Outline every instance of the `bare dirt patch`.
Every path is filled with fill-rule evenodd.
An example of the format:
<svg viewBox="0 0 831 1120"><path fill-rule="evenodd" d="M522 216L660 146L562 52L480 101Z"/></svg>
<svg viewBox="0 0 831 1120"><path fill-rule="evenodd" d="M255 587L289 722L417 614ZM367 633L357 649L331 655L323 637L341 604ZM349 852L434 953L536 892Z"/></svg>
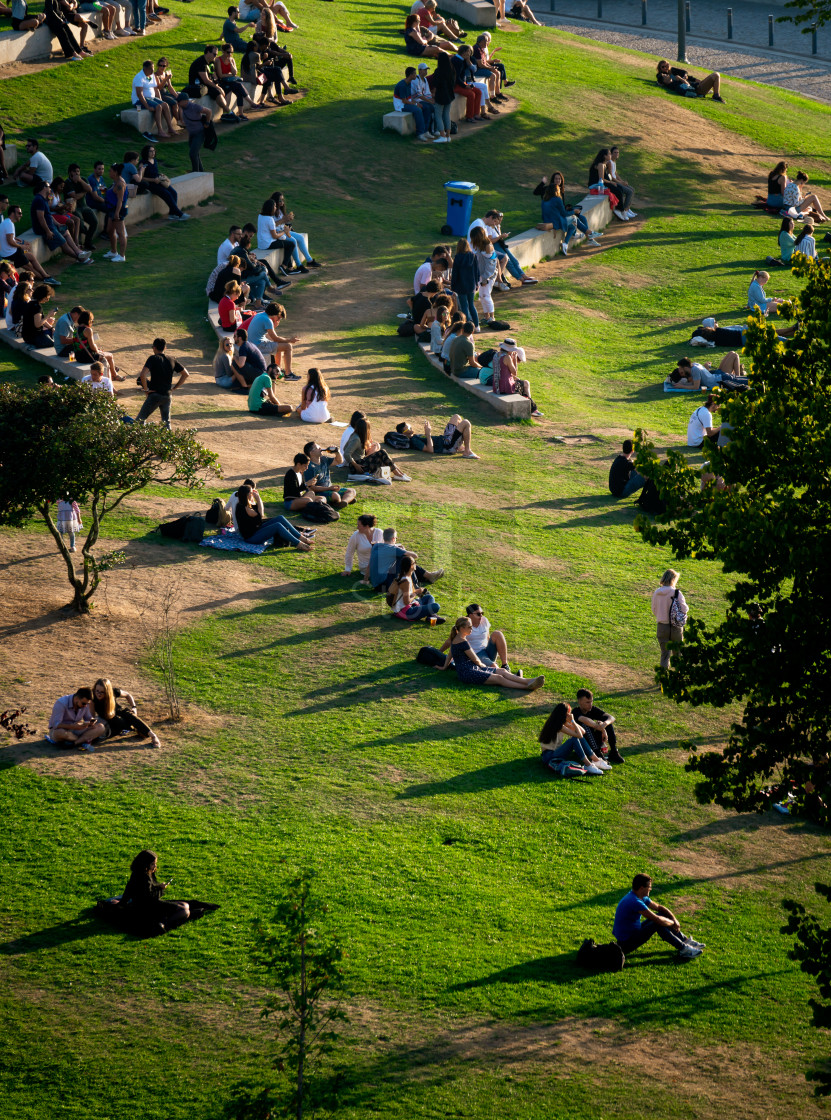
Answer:
<svg viewBox="0 0 831 1120"><path fill-rule="evenodd" d="M535 654L539 664L560 672L579 676L592 683L598 691L607 692L623 689L651 691L656 689L653 676L649 673L632 669L621 665L601 660L589 660L570 657L548 650L544 650Z"/></svg>

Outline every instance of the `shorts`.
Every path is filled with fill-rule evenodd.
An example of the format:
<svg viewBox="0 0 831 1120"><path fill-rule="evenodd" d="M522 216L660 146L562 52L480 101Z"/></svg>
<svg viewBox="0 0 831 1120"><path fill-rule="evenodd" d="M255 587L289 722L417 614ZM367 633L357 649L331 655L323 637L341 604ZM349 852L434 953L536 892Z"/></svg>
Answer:
<svg viewBox="0 0 831 1120"><path fill-rule="evenodd" d="M13 255L6 255L2 258L13 264L21 266L26 266L28 263L28 259L23 249L17 247Z"/></svg>
<svg viewBox="0 0 831 1120"><path fill-rule="evenodd" d="M443 435L433 438L433 442L434 454L453 454L458 451L462 442L462 438L459 434L449 439Z"/></svg>
<svg viewBox="0 0 831 1120"><path fill-rule="evenodd" d="M293 502L298 499L294 498L284 499L284 508L289 512L292 508Z"/></svg>
<svg viewBox="0 0 831 1120"><path fill-rule="evenodd" d="M146 107L150 109L154 109L161 106L165 103L158 98L150 97L145 97ZM133 107L140 111L145 107L139 102L135 102Z"/></svg>
<svg viewBox="0 0 831 1120"><path fill-rule="evenodd" d="M52 252L62 247L65 243L66 239L63 235L56 231L46 241L47 246Z"/></svg>
<svg viewBox="0 0 831 1120"><path fill-rule="evenodd" d="M94 2L90 2L79 4L78 11L85 14L88 14L101 11L103 5L95 0Z"/></svg>

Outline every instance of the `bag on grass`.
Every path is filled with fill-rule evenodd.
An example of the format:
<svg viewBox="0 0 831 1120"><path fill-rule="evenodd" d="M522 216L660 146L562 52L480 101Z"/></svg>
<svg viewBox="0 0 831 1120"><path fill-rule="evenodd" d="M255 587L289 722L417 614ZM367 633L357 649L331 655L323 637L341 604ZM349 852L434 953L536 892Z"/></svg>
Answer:
<svg viewBox="0 0 831 1120"><path fill-rule="evenodd" d="M416 660L421 664L431 667L436 667L443 666L445 661L445 655L440 652L437 648L430 646L422 646L419 650L416 656Z"/></svg>
<svg viewBox="0 0 831 1120"><path fill-rule="evenodd" d="M580 967L597 972L619 972L624 968L626 958L620 946L615 942L597 945L593 939L585 939L577 953L576 962Z"/></svg>
<svg viewBox="0 0 831 1120"><path fill-rule="evenodd" d="M222 499L217 498L213 500L212 505L205 515L205 519L206 523L222 528L227 527L232 524L232 519L226 508L225 503Z"/></svg>
<svg viewBox="0 0 831 1120"><path fill-rule="evenodd" d="M390 431L385 434L384 439L384 443L391 448L397 450L408 450L410 447L410 438L396 431Z"/></svg>
<svg viewBox="0 0 831 1120"><path fill-rule="evenodd" d="M159 531L165 538L190 542L202 540L205 530L205 518L198 514L190 514L159 525Z"/></svg>
<svg viewBox="0 0 831 1120"><path fill-rule="evenodd" d="M657 487L652 479L647 480L636 502L644 512L653 515L661 514L665 512L666 508L665 504L661 499Z"/></svg>
<svg viewBox="0 0 831 1120"><path fill-rule="evenodd" d="M302 509L300 516L308 521L318 523L327 523L339 520L340 514L327 503L311 502Z"/></svg>
<svg viewBox="0 0 831 1120"><path fill-rule="evenodd" d="M411 319L407 319L398 324L397 333L399 337L413 337L415 333L415 325Z"/></svg>

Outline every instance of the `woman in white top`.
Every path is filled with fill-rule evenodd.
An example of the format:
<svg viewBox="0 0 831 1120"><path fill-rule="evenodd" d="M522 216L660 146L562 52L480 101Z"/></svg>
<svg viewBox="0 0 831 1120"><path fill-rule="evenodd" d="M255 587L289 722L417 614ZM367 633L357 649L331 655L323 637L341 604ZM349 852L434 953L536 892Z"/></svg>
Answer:
<svg viewBox="0 0 831 1120"><path fill-rule="evenodd" d="M326 423L332 418L327 405L330 395L330 391L319 369L313 368L308 371L307 383L304 388L300 408L300 420L311 423Z"/></svg>
<svg viewBox="0 0 831 1120"><path fill-rule="evenodd" d="M261 497L258 491L254 480L248 478L243 481L242 485L250 487L254 504L261 517L264 517L264 505ZM236 517L236 509L239 499L238 492L234 492L231 496L226 504L226 511L231 517L233 527L235 531L239 532L239 528Z"/></svg>
<svg viewBox="0 0 831 1120"><path fill-rule="evenodd" d="M377 518L370 514L365 514L358 517L357 528L351 536L347 545L343 575L348 576L352 574L354 559L357 552L358 568L362 577L361 584L369 585L368 575L372 545L381 543L383 539L382 529L376 527Z"/></svg>
<svg viewBox="0 0 831 1120"><path fill-rule="evenodd" d="M274 191L271 197L276 207L275 219L277 224L278 231L283 231L287 226L291 237L295 244L293 255L295 270L303 273L320 267L320 263L310 255L306 236L295 231L293 227L294 213L288 210L283 193L279 191ZM301 252L306 264L301 261Z"/></svg>
<svg viewBox="0 0 831 1120"><path fill-rule="evenodd" d="M676 587L680 573L669 568L661 578L659 587L652 593L651 608L657 624L657 638L661 652L660 665L662 669L670 669L670 653L668 649L668 642L683 642L683 623L672 618L674 603L676 617L679 613L686 619L687 605L683 595Z"/></svg>
<svg viewBox="0 0 831 1120"><path fill-rule="evenodd" d="M258 216L257 233L257 249L265 251L282 249L284 253L283 257L279 264L279 268L283 275L287 274L293 253L296 249L296 243L286 232L284 226L280 227L276 219L276 204L272 199L268 199L263 205Z"/></svg>
<svg viewBox="0 0 831 1120"><path fill-rule="evenodd" d="M816 258L817 254L816 247L816 242L814 236L814 225L810 222L806 222L801 233L797 236L794 247L794 251L799 252L808 257Z"/></svg>

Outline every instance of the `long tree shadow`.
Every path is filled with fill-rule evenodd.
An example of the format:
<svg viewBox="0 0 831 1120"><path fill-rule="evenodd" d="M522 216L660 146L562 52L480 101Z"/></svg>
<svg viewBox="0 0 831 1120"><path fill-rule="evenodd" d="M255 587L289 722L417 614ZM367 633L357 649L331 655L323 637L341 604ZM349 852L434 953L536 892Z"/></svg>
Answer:
<svg viewBox="0 0 831 1120"><path fill-rule="evenodd" d="M113 932L107 925L96 918L93 911L90 907L76 917L35 932L30 933L0 944L0 956L20 956L46 950L52 950L59 947L81 941L108 931Z"/></svg>

